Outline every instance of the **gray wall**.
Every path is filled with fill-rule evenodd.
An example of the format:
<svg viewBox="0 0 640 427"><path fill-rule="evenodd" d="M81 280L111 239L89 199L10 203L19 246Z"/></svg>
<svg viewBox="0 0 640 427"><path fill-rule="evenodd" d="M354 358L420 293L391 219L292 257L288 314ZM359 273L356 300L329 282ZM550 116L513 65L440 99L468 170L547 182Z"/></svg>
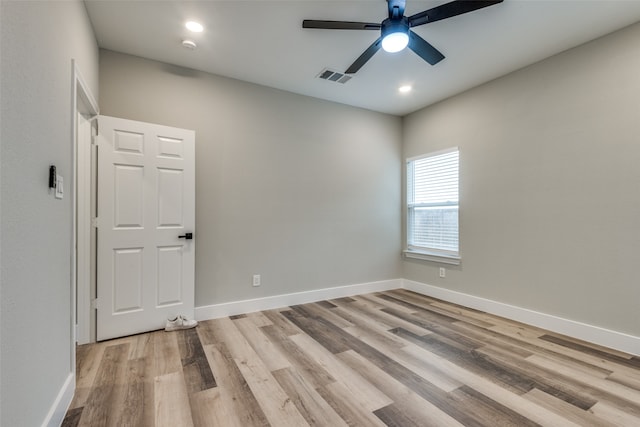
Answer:
<svg viewBox="0 0 640 427"><path fill-rule="evenodd" d="M100 105L102 114L196 130L196 306L200 306L400 277L401 221L401 120L395 117L293 94L109 51L100 50ZM262 286L254 289L251 284L253 274L262 274Z"/></svg>
<svg viewBox="0 0 640 427"><path fill-rule="evenodd" d="M634 335L640 336L640 292L638 269L640 257L640 60L640 23L541 62L410 115L404 119L404 158L454 146L460 147L461 181L460 199L461 267L449 269L446 279L438 278L438 264L413 261L404 261L404 278L450 289Z"/></svg>
<svg viewBox="0 0 640 427"><path fill-rule="evenodd" d="M72 137L71 123L72 73L71 59L75 58L94 95L98 96L98 50L83 4L79 2L13 2L1 0L1 129L1 275L1 417L1 426L35 426L41 424L71 371L71 313ZM57 201L46 187L49 164L55 164L65 180L65 198Z"/></svg>

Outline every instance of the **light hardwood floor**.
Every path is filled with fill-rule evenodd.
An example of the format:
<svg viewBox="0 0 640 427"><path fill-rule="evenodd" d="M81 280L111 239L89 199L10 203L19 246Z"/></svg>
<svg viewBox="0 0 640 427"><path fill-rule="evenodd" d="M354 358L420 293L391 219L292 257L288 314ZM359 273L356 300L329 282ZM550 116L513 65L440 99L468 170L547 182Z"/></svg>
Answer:
<svg viewBox="0 0 640 427"><path fill-rule="evenodd" d="M395 290L201 322L196 329L172 332L160 331L77 347L77 392L65 419L65 426L309 426L534 426L640 426L640 358L403 290Z"/></svg>

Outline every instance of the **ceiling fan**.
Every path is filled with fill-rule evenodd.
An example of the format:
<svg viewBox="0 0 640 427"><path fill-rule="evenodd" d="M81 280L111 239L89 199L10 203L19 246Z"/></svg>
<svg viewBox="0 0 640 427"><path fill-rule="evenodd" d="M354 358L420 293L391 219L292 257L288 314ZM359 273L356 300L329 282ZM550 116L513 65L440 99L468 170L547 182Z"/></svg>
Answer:
<svg viewBox="0 0 640 427"><path fill-rule="evenodd" d="M388 6L388 18L379 23L373 23L342 21L314 20L303 20L302 27L313 29L366 30L381 30L381 36L368 47L344 73L349 74L356 73L381 47L388 52L397 52L402 50L407 46L429 64L434 65L444 59L444 55L425 40L411 30L411 28L470 12L502 2L504 0L456 0L407 17L404 14L406 0L387 0Z"/></svg>

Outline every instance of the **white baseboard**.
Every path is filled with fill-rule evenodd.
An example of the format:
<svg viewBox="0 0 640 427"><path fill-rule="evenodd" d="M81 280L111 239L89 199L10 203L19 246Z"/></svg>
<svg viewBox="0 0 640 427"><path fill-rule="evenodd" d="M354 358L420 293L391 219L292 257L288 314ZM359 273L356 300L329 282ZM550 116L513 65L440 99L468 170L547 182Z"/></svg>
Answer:
<svg viewBox="0 0 640 427"><path fill-rule="evenodd" d="M265 310L280 308L292 305L309 303L331 299L388 290L402 288L402 279L387 280L353 285L342 286L295 293L285 294L254 299L210 305L195 308L195 314L196 320L206 320Z"/></svg>
<svg viewBox="0 0 640 427"><path fill-rule="evenodd" d="M402 279L389 280L321 289L218 304L196 307L195 316L197 320L206 320L285 307L292 305L309 303L336 298L402 288L414 291L418 293L458 304L576 338L589 342L635 355L640 355L640 337L634 336L528 309L410 280Z"/></svg>
<svg viewBox="0 0 640 427"><path fill-rule="evenodd" d="M75 390L75 373L70 373L59 392L42 425L44 427L59 427L62 423L73 398Z"/></svg>
<svg viewBox="0 0 640 427"><path fill-rule="evenodd" d="M635 355L640 355L640 337L626 334L579 322L491 300L418 282L402 279L403 288L428 296L444 300L531 325L607 347Z"/></svg>

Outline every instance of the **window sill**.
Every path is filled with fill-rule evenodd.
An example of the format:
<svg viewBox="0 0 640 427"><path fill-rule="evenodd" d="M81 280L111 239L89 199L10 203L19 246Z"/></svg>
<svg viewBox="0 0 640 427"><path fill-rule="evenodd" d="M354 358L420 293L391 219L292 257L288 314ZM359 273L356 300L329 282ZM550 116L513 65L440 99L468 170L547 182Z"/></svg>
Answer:
<svg viewBox="0 0 640 427"><path fill-rule="evenodd" d="M405 258L419 259L420 260L436 262L453 265L460 265L461 259L459 256L447 255L436 253L412 251L410 250L404 250L403 253Z"/></svg>

